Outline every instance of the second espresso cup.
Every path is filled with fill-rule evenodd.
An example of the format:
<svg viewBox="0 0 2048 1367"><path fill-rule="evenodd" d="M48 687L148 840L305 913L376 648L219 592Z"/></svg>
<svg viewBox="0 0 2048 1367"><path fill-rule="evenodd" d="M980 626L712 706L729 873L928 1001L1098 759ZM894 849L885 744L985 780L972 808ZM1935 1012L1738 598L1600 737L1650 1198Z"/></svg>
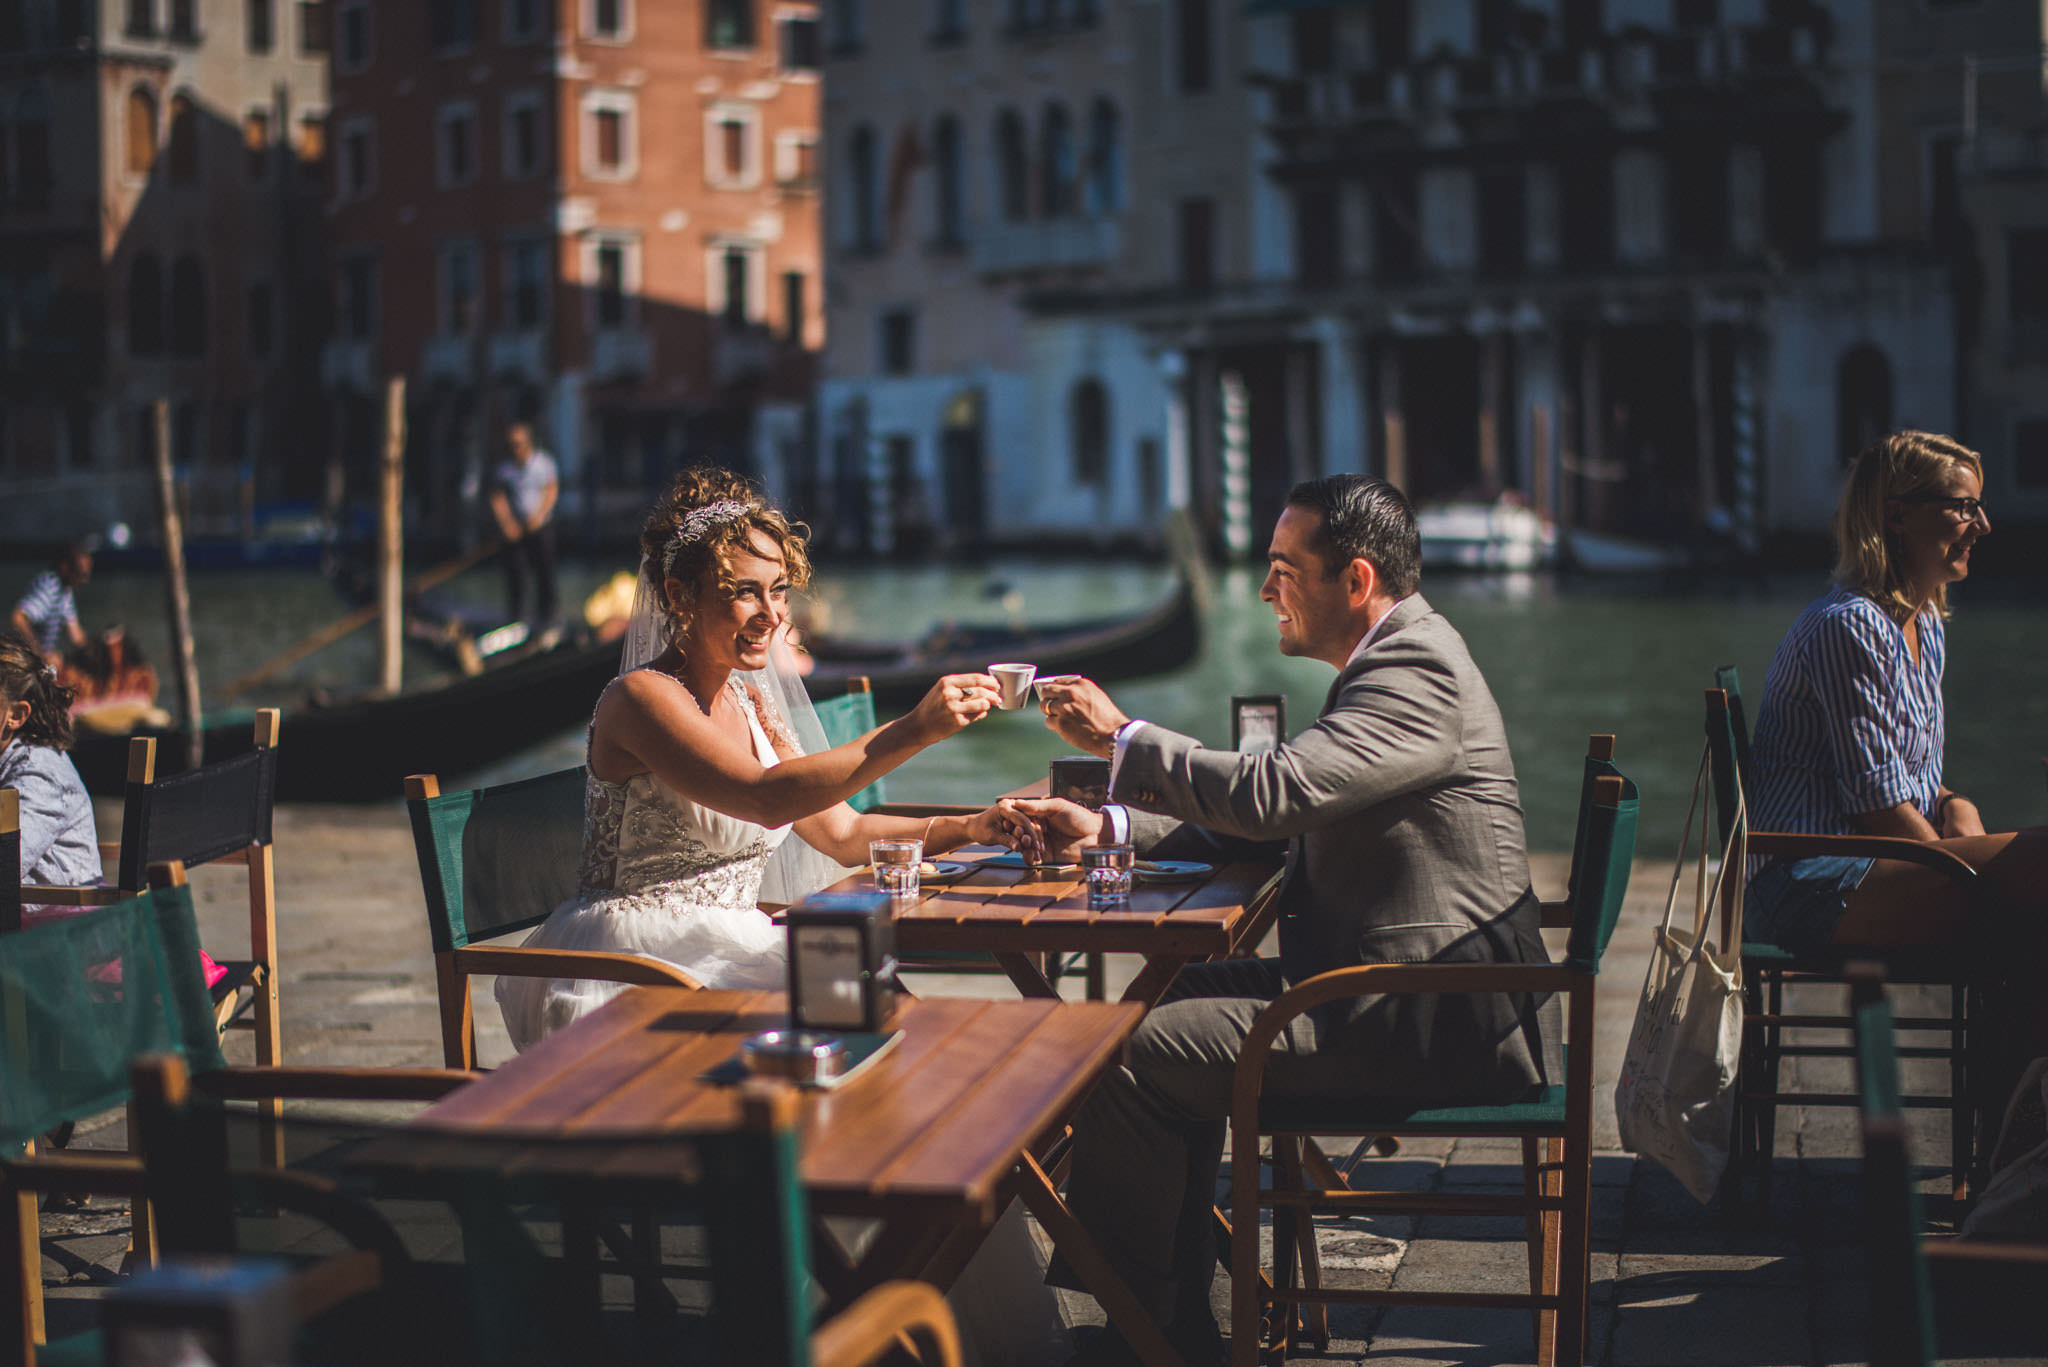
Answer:
<svg viewBox="0 0 2048 1367"><path fill-rule="evenodd" d="M999 692L997 707L1007 710L1015 710L1025 705L1036 671L1033 664L1009 662L988 665L987 672L998 682Z"/></svg>

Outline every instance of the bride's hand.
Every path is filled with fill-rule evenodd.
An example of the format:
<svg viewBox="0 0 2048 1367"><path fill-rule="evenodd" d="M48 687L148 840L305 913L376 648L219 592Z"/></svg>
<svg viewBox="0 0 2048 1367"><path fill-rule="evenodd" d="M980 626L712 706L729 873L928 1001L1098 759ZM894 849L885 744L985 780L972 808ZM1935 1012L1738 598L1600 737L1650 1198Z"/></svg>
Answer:
<svg viewBox="0 0 2048 1367"><path fill-rule="evenodd" d="M1023 811L1014 799L1003 799L993 806L970 818L968 822L969 844L998 844L1023 853L1027 860L1038 861L1044 853L1044 834L1039 824Z"/></svg>
<svg viewBox="0 0 2048 1367"><path fill-rule="evenodd" d="M910 715L910 720L928 745L945 738L988 715L999 695L996 680L984 673L965 673L944 676L932 687Z"/></svg>

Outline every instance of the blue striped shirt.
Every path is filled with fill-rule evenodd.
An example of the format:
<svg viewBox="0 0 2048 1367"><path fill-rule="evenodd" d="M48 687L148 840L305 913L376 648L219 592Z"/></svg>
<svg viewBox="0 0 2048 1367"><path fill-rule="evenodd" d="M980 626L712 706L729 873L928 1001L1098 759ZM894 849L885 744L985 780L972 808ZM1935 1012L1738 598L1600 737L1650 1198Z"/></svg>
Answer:
<svg viewBox="0 0 2048 1367"><path fill-rule="evenodd" d="M35 634L35 644L46 657L53 655L67 625L77 619L73 590L64 584L55 571L45 570L33 580L27 592L16 605L16 610L27 618Z"/></svg>
<svg viewBox="0 0 2048 1367"><path fill-rule="evenodd" d="M1838 834L1856 833L1850 817L1910 802L1931 820L1941 781L1945 728L1941 687L1945 656L1945 627L1938 613L1925 610L1918 619L1920 659L1913 661L1903 631L1869 597L1838 587L1805 609L1778 647L1769 669L1752 742L1749 791L1752 827L1757 830Z"/></svg>

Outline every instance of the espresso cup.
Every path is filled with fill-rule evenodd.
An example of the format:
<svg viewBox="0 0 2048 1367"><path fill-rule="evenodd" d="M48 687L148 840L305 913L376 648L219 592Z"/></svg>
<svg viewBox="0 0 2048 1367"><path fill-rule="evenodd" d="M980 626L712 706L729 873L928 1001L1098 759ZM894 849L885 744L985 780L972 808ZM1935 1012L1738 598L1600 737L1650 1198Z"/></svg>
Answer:
<svg viewBox="0 0 2048 1367"><path fill-rule="evenodd" d="M999 690L997 706L1005 710L1014 710L1023 707L1028 698L1035 675L1035 665L1011 662L988 665L987 671L997 682Z"/></svg>

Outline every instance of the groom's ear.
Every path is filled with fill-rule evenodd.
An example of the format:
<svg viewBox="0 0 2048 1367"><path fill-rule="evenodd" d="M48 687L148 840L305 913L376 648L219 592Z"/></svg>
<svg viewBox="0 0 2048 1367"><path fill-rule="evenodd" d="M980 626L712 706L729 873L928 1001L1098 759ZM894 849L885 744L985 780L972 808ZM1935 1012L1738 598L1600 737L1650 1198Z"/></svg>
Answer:
<svg viewBox="0 0 2048 1367"><path fill-rule="evenodd" d="M1372 597L1378 586L1377 571L1370 561L1362 557L1356 557L1348 564L1343 573L1347 602L1354 608L1363 607Z"/></svg>

